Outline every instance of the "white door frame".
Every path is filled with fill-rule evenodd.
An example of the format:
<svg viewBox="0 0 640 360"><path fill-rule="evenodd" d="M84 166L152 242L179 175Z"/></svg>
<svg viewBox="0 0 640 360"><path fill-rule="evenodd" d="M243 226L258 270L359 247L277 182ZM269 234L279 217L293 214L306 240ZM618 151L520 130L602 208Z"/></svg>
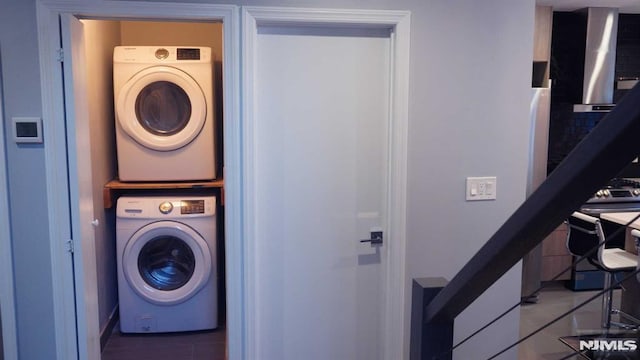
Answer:
<svg viewBox="0 0 640 360"><path fill-rule="evenodd" d="M243 81L242 91L243 137L242 149L243 157L243 181L245 252L245 281L246 351L248 359L258 359L255 305L257 301L255 273L257 235L254 228L256 211L255 192L255 159L258 149L254 148L256 120L255 112L254 76L256 61L256 46L259 27L265 25L342 27L385 28L390 30L391 48L389 135L390 152L389 163L390 175L388 193L388 209L390 229L387 236L390 241L386 242L388 257L384 277L385 292L382 336L383 359L390 360L403 358L405 335L405 289L407 284L405 264L406 225L407 141L409 74L410 13L406 11L386 11L252 7L244 7L242 13L243 35L242 51L243 57L242 67Z"/></svg>
<svg viewBox="0 0 640 360"><path fill-rule="evenodd" d="M62 14L72 14L80 18L182 20L209 21L222 21L224 25L223 91L224 95L224 130L225 196L227 328L229 359L244 359L243 272L241 201L239 94L239 12L237 5L223 5L162 3L115 1L89 1L84 0L60 1L40 0L37 4L38 34L42 93L45 153L50 247L51 251L56 352L55 359L91 359L99 357L99 343L97 350L95 336L99 334L99 329L80 330L88 325L87 315L97 312L97 304L86 302L84 298L75 294L82 294L95 284L76 283L75 293L71 258L67 250L67 242L70 238L71 230L80 228L79 219L69 216L80 212L80 204L70 203L70 199L78 197L68 192L78 191L72 186L78 179L67 179L68 168L67 161L66 125L73 129L77 126L74 114L68 114L65 122L64 99L64 79L59 60L60 34L59 19ZM81 241L75 241L75 253L81 253L83 249ZM69 167L78 166L74 156L69 156ZM84 267L96 265L84 263Z"/></svg>
<svg viewBox="0 0 640 360"><path fill-rule="evenodd" d="M4 355L4 359L11 360L18 358L16 328L13 267L9 210L8 192L7 169L5 149L4 117L2 83L0 75L0 125L0 169L0 268L0 304L2 335L2 350Z"/></svg>

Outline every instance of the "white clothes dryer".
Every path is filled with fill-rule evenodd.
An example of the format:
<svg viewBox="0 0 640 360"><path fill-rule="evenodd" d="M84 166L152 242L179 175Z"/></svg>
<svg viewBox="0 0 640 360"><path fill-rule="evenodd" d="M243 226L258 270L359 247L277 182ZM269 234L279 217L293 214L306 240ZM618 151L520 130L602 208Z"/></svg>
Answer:
<svg viewBox="0 0 640 360"><path fill-rule="evenodd" d="M207 180L215 178L215 141L212 52L209 47L143 46L115 46L113 57L114 95L118 172L121 181L178 181Z"/></svg>
<svg viewBox="0 0 640 360"><path fill-rule="evenodd" d="M217 296L218 292L216 249L216 198L212 196L190 196L174 197L150 196L146 197L122 197L118 199L116 211L116 244L120 327L121 333L146 333L175 332L212 329L217 328L218 318Z"/></svg>

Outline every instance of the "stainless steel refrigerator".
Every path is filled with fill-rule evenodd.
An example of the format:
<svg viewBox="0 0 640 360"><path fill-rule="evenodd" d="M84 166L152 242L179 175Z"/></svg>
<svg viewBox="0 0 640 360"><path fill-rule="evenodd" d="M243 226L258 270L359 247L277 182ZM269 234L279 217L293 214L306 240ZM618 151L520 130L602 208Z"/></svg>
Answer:
<svg viewBox="0 0 640 360"><path fill-rule="evenodd" d="M545 87L540 87L532 88L532 93L530 107L530 132L529 161L526 193L527 197L545 180L547 173L548 140L549 136L550 104L551 87L550 83ZM523 300L530 302L537 302L537 296L534 292L541 286L542 244L540 244L523 257L522 284L521 295Z"/></svg>

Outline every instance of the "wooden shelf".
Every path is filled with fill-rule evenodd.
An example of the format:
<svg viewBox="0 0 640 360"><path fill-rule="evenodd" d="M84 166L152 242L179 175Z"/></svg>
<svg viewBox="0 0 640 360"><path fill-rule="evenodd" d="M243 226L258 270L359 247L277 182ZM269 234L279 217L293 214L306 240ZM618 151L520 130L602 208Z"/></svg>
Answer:
<svg viewBox="0 0 640 360"><path fill-rule="evenodd" d="M122 182L118 180L113 180L104 185L103 196L104 208L112 208L115 200L114 197L126 193L153 193L158 190L187 189L195 190L210 189L220 189L220 204L224 205L224 182L222 178L210 181L178 182Z"/></svg>

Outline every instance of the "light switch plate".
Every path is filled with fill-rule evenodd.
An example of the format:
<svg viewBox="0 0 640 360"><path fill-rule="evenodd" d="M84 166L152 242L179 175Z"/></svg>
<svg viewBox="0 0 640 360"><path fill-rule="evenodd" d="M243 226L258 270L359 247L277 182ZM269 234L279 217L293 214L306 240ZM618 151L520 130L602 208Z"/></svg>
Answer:
<svg viewBox="0 0 640 360"><path fill-rule="evenodd" d="M489 200L496 200L497 181L497 177L466 177L466 201Z"/></svg>

